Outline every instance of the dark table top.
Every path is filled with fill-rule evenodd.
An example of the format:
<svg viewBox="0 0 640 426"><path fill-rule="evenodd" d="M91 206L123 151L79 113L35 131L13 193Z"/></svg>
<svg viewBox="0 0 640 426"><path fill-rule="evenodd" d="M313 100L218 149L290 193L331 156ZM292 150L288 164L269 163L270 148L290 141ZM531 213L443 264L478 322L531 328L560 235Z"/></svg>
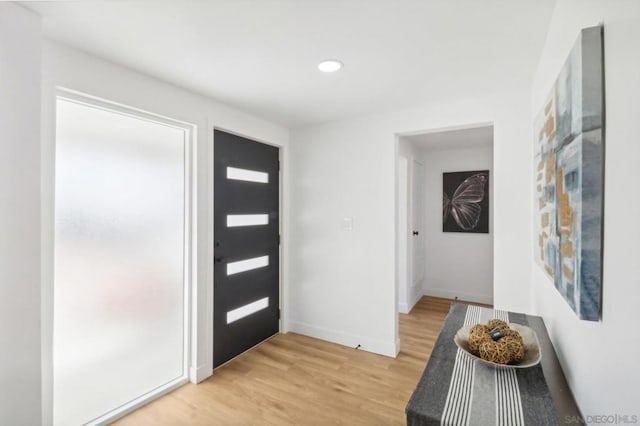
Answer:
<svg viewBox="0 0 640 426"><path fill-rule="evenodd" d="M541 317L460 304L453 304L447 317L424 372L406 408L407 425L465 424L474 425L556 425L573 421L580 415L563 373ZM453 341L454 336L461 327L469 324L486 323L491 317L528 326L536 332L540 344L542 356L541 363L536 366L523 369L497 368L475 360L459 349Z"/></svg>

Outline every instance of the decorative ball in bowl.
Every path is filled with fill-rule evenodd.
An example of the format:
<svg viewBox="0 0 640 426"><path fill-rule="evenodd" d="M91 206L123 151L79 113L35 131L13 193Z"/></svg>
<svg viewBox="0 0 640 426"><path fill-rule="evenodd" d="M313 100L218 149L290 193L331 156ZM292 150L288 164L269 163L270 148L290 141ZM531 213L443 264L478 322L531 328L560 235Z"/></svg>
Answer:
<svg viewBox="0 0 640 426"><path fill-rule="evenodd" d="M537 365L541 359L540 345L534 330L526 326L494 319L485 324L479 324L464 326L454 335L454 341L456 345L470 356L486 364L498 367L515 368L527 368Z"/></svg>

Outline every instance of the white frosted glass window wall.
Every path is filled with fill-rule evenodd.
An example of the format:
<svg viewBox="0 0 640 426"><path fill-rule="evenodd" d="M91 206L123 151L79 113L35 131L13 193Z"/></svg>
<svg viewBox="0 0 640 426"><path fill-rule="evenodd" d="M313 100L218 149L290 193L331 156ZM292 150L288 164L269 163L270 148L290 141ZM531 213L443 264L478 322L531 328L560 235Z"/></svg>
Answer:
<svg viewBox="0 0 640 426"><path fill-rule="evenodd" d="M57 105L55 208L54 347L54 425L80 425L91 421L131 401L185 376L184 366L185 330L184 240L185 236L185 153L186 133L183 129L58 98Z"/></svg>

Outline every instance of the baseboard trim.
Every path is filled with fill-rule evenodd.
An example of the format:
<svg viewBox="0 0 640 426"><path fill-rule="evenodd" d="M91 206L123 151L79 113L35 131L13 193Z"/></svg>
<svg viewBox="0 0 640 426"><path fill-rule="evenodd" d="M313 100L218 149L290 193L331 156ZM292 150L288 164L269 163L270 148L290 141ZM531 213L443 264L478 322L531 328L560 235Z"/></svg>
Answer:
<svg viewBox="0 0 640 426"><path fill-rule="evenodd" d="M192 366L189 371L189 378L192 383L199 383L203 381L209 377L213 374L213 372L210 365L203 364L197 367Z"/></svg>
<svg viewBox="0 0 640 426"><path fill-rule="evenodd" d="M417 303L420 299L422 295L418 295L409 303L399 303L398 307L398 311L403 314L409 314L413 308Z"/></svg>
<svg viewBox="0 0 640 426"><path fill-rule="evenodd" d="M396 342L387 342L356 335L313 325L301 322L293 321L289 321L289 330L292 332L346 346L354 348L360 345L358 349L386 356L395 358L399 350L399 344Z"/></svg>
<svg viewBox="0 0 640 426"><path fill-rule="evenodd" d="M416 292L412 294L414 295L413 296L410 305L409 305L407 313L410 313L422 296L423 295Z"/></svg>
<svg viewBox="0 0 640 426"><path fill-rule="evenodd" d="M459 292L453 291L448 289L444 289L426 288L423 295L430 296L451 299L455 300L456 298L461 300L492 305L493 303L493 297L490 295L484 295L471 293Z"/></svg>

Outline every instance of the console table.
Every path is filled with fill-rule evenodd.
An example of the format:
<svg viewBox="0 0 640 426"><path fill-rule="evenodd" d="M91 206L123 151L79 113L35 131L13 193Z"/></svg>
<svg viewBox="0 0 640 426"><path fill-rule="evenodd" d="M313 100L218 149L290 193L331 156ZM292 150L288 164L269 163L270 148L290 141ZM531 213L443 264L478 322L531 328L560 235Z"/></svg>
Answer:
<svg viewBox="0 0 640 426"><path fill-rule="evenodd" d="M562 424L564 419L576 419L580 414L568 386L541 317L462 304L453 304L434 347L424 372L406 408L407 424L411 426L442 425L502 425L506 426L533 425L537 426ZM457 331L465 325L486 322L493 318L525 325L535 330L540 343L542 356L541 363L533 367L522 369L496 368L473 359L457 347L453 339Z"/></svg>

